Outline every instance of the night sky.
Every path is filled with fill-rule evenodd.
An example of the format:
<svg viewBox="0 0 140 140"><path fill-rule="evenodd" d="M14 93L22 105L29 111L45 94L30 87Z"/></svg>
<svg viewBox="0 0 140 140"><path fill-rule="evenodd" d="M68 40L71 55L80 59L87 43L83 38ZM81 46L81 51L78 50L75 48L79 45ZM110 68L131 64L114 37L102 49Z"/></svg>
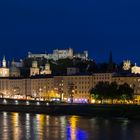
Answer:
<svg viewBox="0 0 140 140"><path fill-rule="evenodd" d="M4 53L8 59L24 57L28 51L37 52L45 52L45 50L49 52L53 49L58 48L67 48L70 46L75 49L75 51L89 50L91 58L95 59L97 62L106 61L108 60L109 51L112 50L113 54L114 61L119 62L124 59L130 59L134 62L137 62L140 66L140 0L1 0L0 3L0 57L1 59Z"/></svg>

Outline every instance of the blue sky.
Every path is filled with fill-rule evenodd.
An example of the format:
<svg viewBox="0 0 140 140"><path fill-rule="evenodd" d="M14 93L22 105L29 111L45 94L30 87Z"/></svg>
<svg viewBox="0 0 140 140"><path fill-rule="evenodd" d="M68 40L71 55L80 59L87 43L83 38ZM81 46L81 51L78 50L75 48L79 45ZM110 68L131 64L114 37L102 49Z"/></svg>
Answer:
<svg viewBox="0 0 140 140"><path fill-rule="evenodd" d="M59 48L66 48L70 46L76 51L89 50L90 57L94 58L95 60L99 62L108 60L108 55L110 50L112 50L113 54L114 61L119 62L124 59L129 59L140 64L140 1L138 0L96 0L13 0L15 1L8 0L0 1L0 58L5 54L8 59L24 57L28 51L37 52L44 52L46 49L49 53L52 49Z"/></svg>

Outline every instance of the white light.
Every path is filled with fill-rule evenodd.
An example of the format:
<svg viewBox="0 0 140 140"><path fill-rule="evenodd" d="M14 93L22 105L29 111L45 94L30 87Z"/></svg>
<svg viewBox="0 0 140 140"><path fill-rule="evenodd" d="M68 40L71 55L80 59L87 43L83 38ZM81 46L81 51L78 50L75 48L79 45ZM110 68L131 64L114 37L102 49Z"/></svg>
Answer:
<svg viewBox="0 0 140 140"><path fill-rule="evenodd" d="M26 114L26 121L29 121L30 119L30 114Z"/></svg>
<svg viewBox="0 0 140 140"><path fill-rule="evenodd" d="M6 117L7 117L7 112L3 112L3 116Z"/></svg>
<svg viewBox="0 0 140 140"><path fill-rule="evenodd" d="M29 101L26 101L26 105L30 105Z"/></svg>
<svg viewBox="0 0 140 140"><path fill-rule="evenodd" d="M47 107L49 104L50 103L46 103Z"/></svg>
<svg viewBox="0 0 140 140"><path fill-rule="evenodd" d="M15 104L18 105L18 101L16 100L15 99Z"/></svg>
<svg viewBox="0 0 140 140"><path fill-rule="evenodd" d="M38 105L40 105L40 102L35 103Z"/></svg>
<svg viewBox="0 0 140 140"><path fill-rule="evenodd" d="M7 104L7 100L5 98L3 101L4 104Z"/></svg>

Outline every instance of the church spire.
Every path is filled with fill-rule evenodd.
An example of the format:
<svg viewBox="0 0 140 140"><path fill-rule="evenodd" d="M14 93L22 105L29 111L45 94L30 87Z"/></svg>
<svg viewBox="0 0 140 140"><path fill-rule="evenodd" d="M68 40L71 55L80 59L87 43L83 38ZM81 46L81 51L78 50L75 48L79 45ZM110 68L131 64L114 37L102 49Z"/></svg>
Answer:
<svg viewBox="0 0 140 140"><path fill-rule="evenodd" d="M15 66L15 62L13 57L11 65L14 67Z"/></svg>
<svg viewBox="0 0 140 140"><path fill-rule="evenodd" d="M6 65L6 61L5 56L4 54L2 62L2 67L4 67L5 69Z"/></svg>
<svg viewBox="0 0 140 140"><path fill-rule="evenodd" d="M109 57L108 68L108 72L113 72L113 64L112 51L110 51Z"/></svg>

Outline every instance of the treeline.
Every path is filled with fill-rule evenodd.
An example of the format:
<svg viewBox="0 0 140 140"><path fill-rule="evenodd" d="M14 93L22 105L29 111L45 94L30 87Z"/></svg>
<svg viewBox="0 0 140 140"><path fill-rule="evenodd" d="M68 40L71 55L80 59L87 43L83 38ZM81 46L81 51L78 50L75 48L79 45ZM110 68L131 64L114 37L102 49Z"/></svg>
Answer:
<svg viewBox="0 0 140 140"><path fill-rule="evenodd" d="M131 101L133 100L134 90L134 89L130 87L127 83L125 83L121 85L119 85L115 82L110 83L106 82L99 82L95 87L90 90L90 93L91 97L96 101L94 102L99 101L101 101L102 104L104 101L109 101L110 99L111 103L114 103L114 101L119 101L126 102L131 100Z"/></svg>

